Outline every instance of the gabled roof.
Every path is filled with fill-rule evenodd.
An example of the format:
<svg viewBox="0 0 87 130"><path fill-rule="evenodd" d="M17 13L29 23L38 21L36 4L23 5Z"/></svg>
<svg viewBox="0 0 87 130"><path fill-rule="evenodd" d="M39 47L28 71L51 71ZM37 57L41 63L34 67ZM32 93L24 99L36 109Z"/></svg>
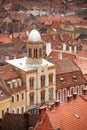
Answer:
<svg viewBox="0 0 87 130"><path fill-rule="evenodd" d="M56 129L61 130L87 130L87 122L86 124L87 120L87 102L84 100L79 96L76 100L72 100L72 102L68 102L64 104L63 104L56 108L55 106L53 110L50 110L48 108L44 114L44 116L38 126L36 130L49 130L47 129L51 130L53 129L58 130ZM51 125L48 125L49 124Z"/></svg>

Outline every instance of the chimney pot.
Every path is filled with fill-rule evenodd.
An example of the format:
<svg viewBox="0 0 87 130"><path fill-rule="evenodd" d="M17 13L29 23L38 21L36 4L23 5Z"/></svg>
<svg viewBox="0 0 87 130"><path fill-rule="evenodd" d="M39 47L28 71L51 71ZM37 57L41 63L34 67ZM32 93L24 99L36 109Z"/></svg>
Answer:
<svg viewBox="0 0 87 130"><path fill-rule="evenodd" d="M73 98L76 99L78 95L77 93L73 93Z"/></svg>
<svg viewBox="0 0 87 130"><path fill-rule="evenodd" d="M86 95L87 95L87 88L83 88L83 94Z"/></svg>
<svg viewBox="0 0 87 130"><path fill-rule="evenodd" d="M39 108L39 120L41 121L44 115L44 114L46 111L47 106L43 106Z"/></svg>
<svg viewBox="0 0 87 130"><path fill-rule="evenodd" d="M67 101L70 102L72 101L72 95L68 95L67 97Z"/></svg>
<svg viewBox="0 0 87 130"><path fill-rule="evenodd" d="M54 109L55 105L54 103L50 103L49 105L49 109L52 110Z"/></svg>
<svg viewBox="0 0 87 130"><path fill-rule="evenodd" d="M56 107L60 106L60 102L61 101L57 100L56 99L55 104Z"/></svg>

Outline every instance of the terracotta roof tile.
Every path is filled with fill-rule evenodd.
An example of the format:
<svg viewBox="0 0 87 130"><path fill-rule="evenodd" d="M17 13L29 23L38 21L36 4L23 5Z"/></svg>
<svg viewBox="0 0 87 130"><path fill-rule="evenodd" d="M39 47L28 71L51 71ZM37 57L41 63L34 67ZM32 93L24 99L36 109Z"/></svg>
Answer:
<svg viewBox="0 0 87 130"><path fill-rule="evenodd" d="M60 130L87 130L87 115L86 117L87 113L87 102L85 101L79 96L76 100L71 100L73 101L69 103L68 101L67 103L60 105L57 109L56 107L52 110L47 109L46 112L46 116L42 119L42 123L38 125L37 129L35 130L46 130L50 129L48 130L56 129L60 128ZM47 125L47 129L46 127ZM48 125L49 124L51 125Z"/></svg>
<svg viewBox="0 0 87 130"><path fill-rule="evenodd" d="M2 66L0 68L0 77L1 75L2 79L7 80L11 79L12 77L13 79L19 77L19 75L14 69L11 65L7 64L8 65Z"/></svg>
<svg viewBox="0 0 87 130"><path fill-rule="evenodd" d="M72 72L79 71L80 69L74 61L68 58L64 59L59 59L61 60L57 59L56 59L51 60L53 59L49 60L56 65L57 71L56 69L57 72L55 73L60 74Z"/></svg>
<svg viewBox="0 0 87 130"><path fill-rule="evenodd" d="M7 44L12 43L12 38L11 40L10 36L6 35L0 35L0 44Z"/></svg>
<svg viewBox="0 0 87 130"><path fill-rule="evenodd" d="M0 87L0 101L2 101L2 100L10 98L10 96L6 90Z"/></svg>

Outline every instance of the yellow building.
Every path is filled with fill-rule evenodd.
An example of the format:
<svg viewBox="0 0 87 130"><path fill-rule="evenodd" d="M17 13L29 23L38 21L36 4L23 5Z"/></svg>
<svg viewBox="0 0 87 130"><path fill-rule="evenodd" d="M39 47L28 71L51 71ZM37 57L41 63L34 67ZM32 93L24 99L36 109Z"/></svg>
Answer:
<svg viewBox="0 0 87 130"><path fill-rule="evenodd" d="M55 68L54 64L44 59L43 58L43 48L44 42L43 42L39 33L35 28L34 30L32 30L28 36L28 40L26 45L27 49L27 57L11 60L7 60L7 63L11 64L19 72L20 72L22 78L25 85L25 103L25 107L24 105L26 111L32 111L36 110L37 107L45 103L53 102L55 99L56 93L55 95L56 89L56 85L55 74L56 76ZM15 95L12 95L12 98L16 98L16 102L11 104L12 110L14 107L14 109L18 107L18 110L17 108L18 112L21 105L21 109L22 107L23 102L17 102L17 98L20 97L21 93L17 93L16 91Z"/></svg>

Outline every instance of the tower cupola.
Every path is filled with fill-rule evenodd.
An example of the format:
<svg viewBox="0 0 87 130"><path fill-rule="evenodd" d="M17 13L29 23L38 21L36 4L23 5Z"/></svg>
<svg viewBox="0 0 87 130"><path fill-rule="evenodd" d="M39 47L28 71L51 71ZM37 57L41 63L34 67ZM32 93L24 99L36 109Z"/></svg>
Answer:
<svg viewBox="0 0 87 130"><path fill-rule="evenodd" d="M27 58L28 56L27 62L30 64L41 64L42 63L43 53L43 46L44 42L42 41L40 33L35 29L34 29L29 33L28 37L27 46Z"/></svg>

